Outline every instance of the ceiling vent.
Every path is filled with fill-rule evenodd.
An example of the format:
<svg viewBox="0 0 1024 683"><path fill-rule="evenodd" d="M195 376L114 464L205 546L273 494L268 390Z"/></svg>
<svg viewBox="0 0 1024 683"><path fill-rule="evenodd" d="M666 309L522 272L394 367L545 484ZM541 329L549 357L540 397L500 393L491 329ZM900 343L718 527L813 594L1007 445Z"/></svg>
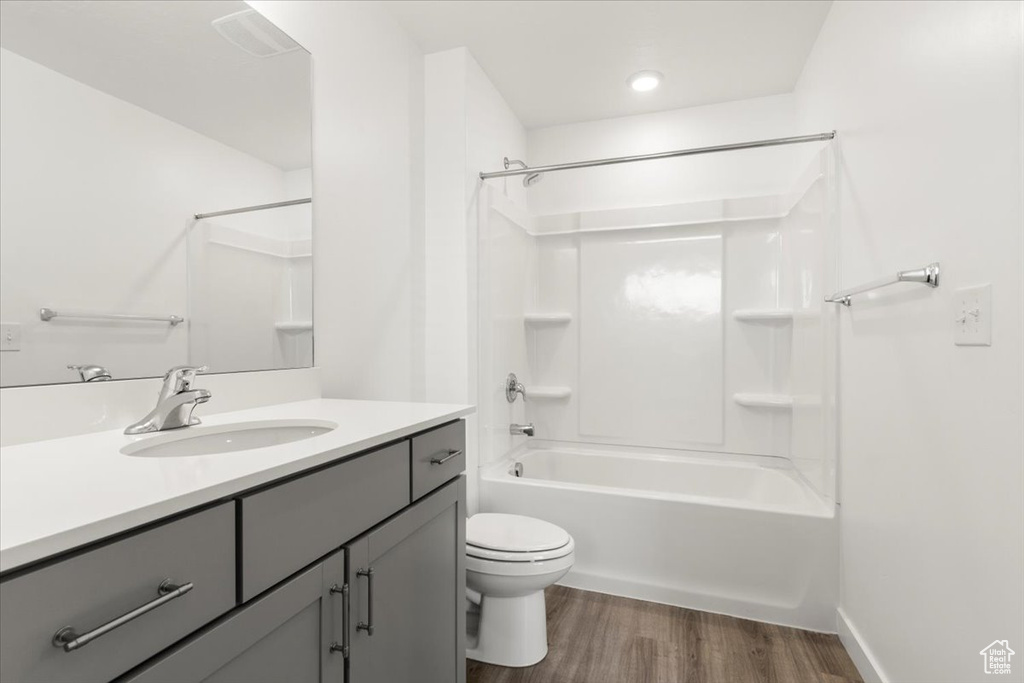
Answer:
<svg viewBox="0 0 1024 683"><path fill-rule="evenodd" d="M248 9L213 20L212 25L222 37L245 52L258 57L272 57L299 49L301 46L254 9Z"/></svg>

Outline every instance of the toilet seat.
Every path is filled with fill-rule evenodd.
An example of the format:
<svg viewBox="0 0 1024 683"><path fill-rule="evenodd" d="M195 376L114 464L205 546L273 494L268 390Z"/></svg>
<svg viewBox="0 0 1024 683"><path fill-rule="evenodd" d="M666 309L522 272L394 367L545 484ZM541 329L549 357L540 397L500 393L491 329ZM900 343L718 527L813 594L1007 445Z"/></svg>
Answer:
<svg viewBox="0 0 1024 683"><path fill-rule="evenodd" d="M499 513L480 513L467 520L466 537L466 556L497 562L539 562L565 557L574 551L574 542L571 536L558 526L545 521L525 516Z"/></svg>
<svg viewBox="0 0 1024 683"><path fill-rule="evenodd" d="M467 556L498 562L540 562L564 557L573 553L575 544L570 536L568 542L561 547L543 551L531 552L504 551L490 549L472 545L467 542L466 550Z"/></svg>
<svg viewBox="0 0 1024 683"><path fill-rule="evenodd" d="M534 561L497 561L475 557L471 555L466 555L466 566L467 570L481 574L513 579L517 577L539 577L554 574L563 574L573 566L575 561L575 556L571 552L567 555L548 560Z"/></svg>

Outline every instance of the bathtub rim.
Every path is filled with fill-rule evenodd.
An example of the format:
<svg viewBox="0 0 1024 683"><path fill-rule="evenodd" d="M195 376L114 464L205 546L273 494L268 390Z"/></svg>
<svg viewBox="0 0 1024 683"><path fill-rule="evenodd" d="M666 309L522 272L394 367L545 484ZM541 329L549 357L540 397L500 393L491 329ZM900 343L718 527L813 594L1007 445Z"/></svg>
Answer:
<svg viewBox="0 0 1024 683"><path fill-rule="evenodd" d="M837 505L814 490L789 459L779 456L756 456L752 455L615 446L582 442L531 440L514 448L499 460L479 468L479 479L490 482L519 486L529 486L560 490L569 490L608 495L624 495L631 497L734 509L769 514L827 519L836 518ZM513 476L509 472L513 462L531 451L569 451L580 455L626 457L631 459L652 460L663 462L689 462L703 465L777 471L793 480L804 492L807 504L800 507L748 502L732 498L675 493L613 486L607 486Z"/></svg>

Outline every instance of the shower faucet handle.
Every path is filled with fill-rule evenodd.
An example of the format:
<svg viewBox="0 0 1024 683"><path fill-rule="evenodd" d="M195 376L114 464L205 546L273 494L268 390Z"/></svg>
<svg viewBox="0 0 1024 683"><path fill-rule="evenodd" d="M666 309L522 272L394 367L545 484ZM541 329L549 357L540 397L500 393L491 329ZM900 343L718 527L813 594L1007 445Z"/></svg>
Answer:
<svg viewBox="0 0 1024 683"><path fill-rule="evenodd" d="M515 373L509 373L506 379L505 390L506 398L509 403L514 403L518 395L522 395L525 401L525 388L523 384L519 382Z"/></svg>

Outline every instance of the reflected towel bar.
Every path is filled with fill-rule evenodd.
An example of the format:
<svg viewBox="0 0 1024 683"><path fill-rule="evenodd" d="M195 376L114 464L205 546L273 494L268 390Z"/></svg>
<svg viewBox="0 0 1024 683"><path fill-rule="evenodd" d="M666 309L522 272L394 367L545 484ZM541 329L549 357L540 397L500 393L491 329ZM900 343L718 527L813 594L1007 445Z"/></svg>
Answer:
<svg viewBox="0 0 1024 683"><path fill-rule="evenodd" d="M47 322L57 317L122 321L130 322L135 321L152 321L169 323L172 327L184 322L184 318L176 315L164 316L152 316L142 315L120 314L97 313L74 311L59 312L49 308L40 308L39 313L40 320Z"/></svg>
<svg viewBox="0 0 1024 683"><path fill-rule="evenodd" d="M215 217L249 212L312 203L312 198L303 198L265 204L248 206L239 208L212 212L194 214L194 219L198 220Z"/></svg>
<svg viewBox="0 0 1024 683"><path fill-rule="evenodd" d="M916 282L934 288L939 286L940 264L936 261L922 268L902 271L897 272L895 276L874 281L866 284L840 291L825 298L825 302L832 303L838 303L848 307L851 306L851 297L866 292L902 282Z"/></svg>

